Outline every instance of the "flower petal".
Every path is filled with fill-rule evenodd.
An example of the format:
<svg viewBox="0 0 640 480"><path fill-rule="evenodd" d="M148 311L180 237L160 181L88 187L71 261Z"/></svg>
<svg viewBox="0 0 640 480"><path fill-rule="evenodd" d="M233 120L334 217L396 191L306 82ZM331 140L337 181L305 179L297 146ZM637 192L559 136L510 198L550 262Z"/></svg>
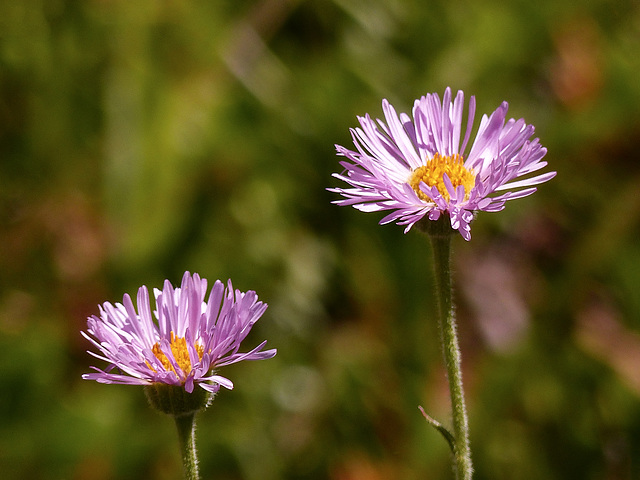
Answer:
<svg viewBox="0 0 640 480"><path fill-rule="evenodd" d="M138 313L128 295L123 296L123 304L113 305L107 302L99 307L100 316L90 316L87 321L87 331L80 333L101 353L89 352L92 356L109 364L105 371L92 367L95 372L83 375L84 379L107 383L142 385L161 383L180 385L189 393L199 384L208 391L216 392L220 385L231 390L233 383L225 377L208 374L212 369L245 360L259 360L271 358L278 352L274 349L263 350L266 340L248 352L239 351L242 342L267 308L267 304L258 300L257 294L253 291L234 290L230 279L226 286L219 280L215 282L206 302L207 280L185 271L180 288L174 288L167 279L161 291L155 288L156 308L154 312L157 323L152 320L147 287L143 286L138 291ZM116 368L121 373L109 373Z"/></svg>
<svg viewBox="0 0 640 480"><path fill-rule="evenodd" d="M494 111L482 118L463 168L476 177L472 188L466 179L464 185L444 172L439 192L438 187L419 182L415 192L409 184L413 170L426 165L437 153L441 157L451 157L457 154L463 155L471 138L476 106L475 96L470 97L464 136L461 144L464 103L464 93L459 90L453 99L451 88L446 88L442 100L436 93L428 94L415 101L412 109L413 121L407 113L398 113L385 98L382 103L385 121L374 122L368 114L358 118L361 128L351 129L355 151L336 145L337 154L347 159L339 163L345 170L332 176L348 184L350 188L328 188L332 192L341 195L343 199L332 201L339 206L351 206L365 212L391 210L380 220L381 224L394 222L405 227L405 233L426 215L429 220L436 220L444 213L451 218L452 225L466 240L470 240L470 224L476 210L497 211L502 209L506 201L528 195L536 191L531 187L545 182L556 176L554 171L528 178L524 177L547 166L542 159L547 151L536 138L529 140L535 129L522 119L506 119L508 105L505 101ZM510 191L492 198L493 193L506 190Z"/></svg>

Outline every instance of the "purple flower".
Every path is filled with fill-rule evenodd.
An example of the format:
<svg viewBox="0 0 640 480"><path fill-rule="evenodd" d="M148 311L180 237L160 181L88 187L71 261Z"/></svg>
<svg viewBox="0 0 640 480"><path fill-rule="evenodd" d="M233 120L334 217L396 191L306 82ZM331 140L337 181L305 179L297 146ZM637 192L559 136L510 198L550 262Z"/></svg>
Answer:
<svg viewBox="0 0 640 480"><path fill-rule="evenodd" d="M95 373L84 374L82 378L108 384L148 385L158 383L184 387L188 393L193 392L195 382L205 390L214 393L222 386L232 390L234 384L228 379L213 373L213 369L245 360L259 360L275 357L276 349L262 351L265 341L247 353L239 353L240 344L267 308L265 303L258 301L255 291L234 291L230 280L227 289L219 280L215 282L206 302L207 280L185 272L180 288L174 288L167 279L162 290L154 289L156 308L152 315L147 286L139 288L137 298L137 313L129 294L124 295L122 304L105 302L100 308L100 316L89 316L87 333L81 332L101 353L87 352L95 357L111 364L104 371L94 367Z"/></svg>
<svg viewBox="0 0 640 480"><path fill-rule="evenodd" d="M343 173L332 175L348 184L352 188L330 188L346 198L332 202L341 205L348 205L365 212L394 210L381 220L380 224L395 222L406 226L405 233L426 215L429 220L437 220L442 214L449 215L452 229L458 230L465 240L470 240L470 225L476 211L496 212L503 209L506 201L527 196L537 191L534 185L549 181L557 172L551 172L529 176L547 165L542 159L547 152L537 139L529 140L534 132L534 127L525 123L523 119L505 121L508 105L505 101L489 117L483 115L475 139L466 153L471 134L475 112L475 97L470 98L466 127L461 145L464 99L464 93L460 90L453 101L450 88L446 88L442 102L437 94L429 94L414 102L413 119L405 113L399 115L386 99L382 102L386 122L379 120L375 121L368 115L358 118L361 128L350 129L357 152L336 144L338 155L346 157L350 161L342 161Z"/></svg>

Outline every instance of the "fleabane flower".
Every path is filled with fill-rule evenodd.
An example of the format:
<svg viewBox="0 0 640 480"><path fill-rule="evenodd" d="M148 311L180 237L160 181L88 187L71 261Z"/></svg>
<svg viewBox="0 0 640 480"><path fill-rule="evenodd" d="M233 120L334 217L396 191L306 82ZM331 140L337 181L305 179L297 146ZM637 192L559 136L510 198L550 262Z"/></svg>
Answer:
<svg viewBox="0 0 640 480"><path fill-rule="evenodd" d="M332 202L341 206L348 205L365 212L393 210L379 222L383 224L394 222L405 227L405 233L423 218L434 221L445 215L449 217L452 229L459 231L465 240L470 240L470 224L477 211L497 212L504 208L506 201L527 196L536 191L535 185L548 181L555 176L556 172L531 175L548 165L542 159L547 152L537 138L530 140L535 128L522 120L506 119L508 105L505 101L489 116L483 115L475 138L467 151L472 132L475 113L475 96L470 98L465 128L463 128L464 93L460 90L453 100L451 90L447 88L442 99L435 93L426 95L415 101L411 117L405 113L397 114L393 106L385 99L382 103L385 120L373 120L368 114L359 118L360 128L351 129L355 151L336 145L338 155L349 159L340 162L345 171L333 176L349 184L351 188L331 188L327 190L340 194L345 198Z"/></svg>
<svg viewBox="0 0 640 480"><path fill-rule="evenodd" d="M83 378L101 383L143 385L163 384L181 387L188 393L193 392L195 383L208 392L216 393L222 385L231 390L234 384L228 379L213 373L217 368L244 360L260 360L275 357L276 349L264 350L266 340L248 352L239 352L241 343L268 306L259 300L254 291L243 292L233 289L230 279L226 286L218 280L214 284L206 300L207 280L186 271L179 288L174 288L167 279L162 290L154 289L155 309L152 313L147 286L139 288L137 296L137 312L129 295L125 293L122 304L105 303L99 307L99 316L89 316L87 332L81 332L100 352L87 352L110 365L104 370L92 366L94 373L84 374Z"/></svg>

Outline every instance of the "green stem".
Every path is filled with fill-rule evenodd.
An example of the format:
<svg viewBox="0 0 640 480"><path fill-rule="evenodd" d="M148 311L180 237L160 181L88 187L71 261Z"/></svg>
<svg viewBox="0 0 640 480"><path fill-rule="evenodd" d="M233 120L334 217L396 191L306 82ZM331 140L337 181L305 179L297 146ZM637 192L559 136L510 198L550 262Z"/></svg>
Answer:
<svg viewBox="0 0 640 480"><path fill-rule="evenodd" d="M184 474L185 480L199 480L197 456L195 441L195 412L174 416L177 428L183 464Z"/></svg>
<svg viewBox="0 0 640 480"><path fill-rule="evenodd" d="M438 298L440 328L449 384L452 408L455 464L456 464L456 479L461 480L471 480L473 470L470 451L468 422L463 389L460 351L458 341L456 324L452 299L452 286L450 260L451 240L450 231L440 233L432 233L430 237L433 247L435 274Z"/></svg>

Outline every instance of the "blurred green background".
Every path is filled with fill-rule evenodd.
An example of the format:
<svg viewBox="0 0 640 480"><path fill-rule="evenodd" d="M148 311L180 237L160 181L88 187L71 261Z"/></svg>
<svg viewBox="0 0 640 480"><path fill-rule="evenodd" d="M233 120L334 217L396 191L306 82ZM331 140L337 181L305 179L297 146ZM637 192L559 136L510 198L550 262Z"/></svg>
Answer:
<svg viewBox="0 0 640 480"><path fill-rule="evenodd" d="M225 371L237 388L219 394L212 407L200 416L198 440L203 478L257 480L302 479L361 480L452 479L447 445L419 414L418 405L446 423L450 411L435 319L429 243L420 233L402 234L402 227L376 225L383 214L366 214L329 204L338 197L324 190L340 183L329 176L340 169L333 144L352 145L348 129L356 125L356 115L382 116L380 100L387 97L400 111L410 111L414 98L450 87L476 95L479 113L490 112L507 99L511 116L534 123L556 177L533 196L510 203L502 213L480 215L472 226L473 241L454 240L456 293L477 480L640 479L640 79L640 5L637 0L541 1L297 0L225 1L137 0L5 0L0 2L0 473L3 479L173 479L181 476L174 423L150 410L139 387L102 385L79 378L96 361L85 352L90 346L78 333L101 301L115 302L144 283L155 288L167 277L176 285L186 269L213 280L231 278L238 289L254 289L270 306L246 342L247 349L265 339L280 351L274 360L229 366Z"/></svg>

